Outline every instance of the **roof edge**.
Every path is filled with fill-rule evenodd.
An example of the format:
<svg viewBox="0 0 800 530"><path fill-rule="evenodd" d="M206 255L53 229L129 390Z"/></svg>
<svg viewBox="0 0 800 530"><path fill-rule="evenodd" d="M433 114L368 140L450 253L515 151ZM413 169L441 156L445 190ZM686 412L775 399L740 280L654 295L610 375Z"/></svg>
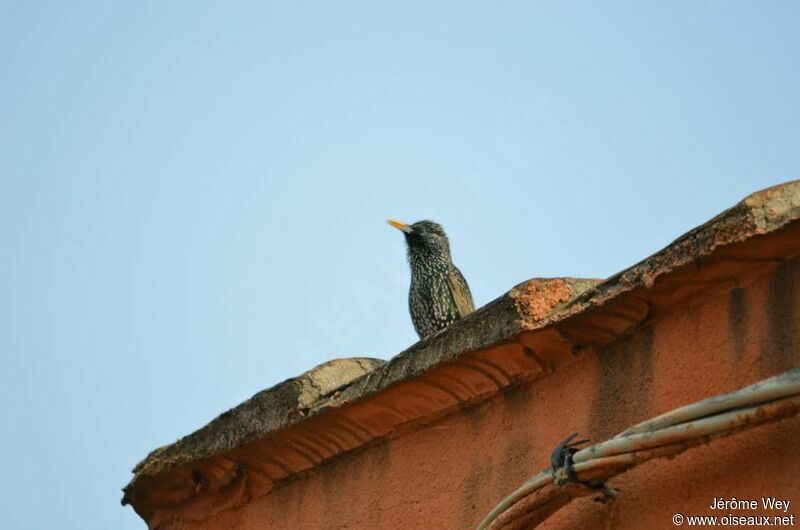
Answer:
<svg viewBox="0 0 800 530"><path fill-rule="evenodd" d="M140 514L147 511L147 491L161 482L169 489L170 480L159 477L185 472L186 465L223 454L248 444L286 431L315 418L324 417L330 411L369 403L399 384L414 380L429 372L481 351L508 343L520 343L523 336L554 330L559 334L574 322L589 318L605 305L623 298L626 293L635 290L649 290L662 279L694 265L698 266L725 247L778 231L800 219L800 181L793 181L754 193L702 225L684 234L658 252L603 281L571 278L537 279L522 283L437 335L417 343L385 363L372 359L333 361L350 363L352 377L326 391L308 389L308 375L331 364L325 363L298 377L290 379L257 394L247 401L223 414L204 427L173 444L157 449L135 467L133 478L124 490L123 504L131 502ZM642 313L632 324L637 326L648 314ZM799 242L794 244L790 252L800 252ZM619 332L607 340L615 340Z"/></svg>

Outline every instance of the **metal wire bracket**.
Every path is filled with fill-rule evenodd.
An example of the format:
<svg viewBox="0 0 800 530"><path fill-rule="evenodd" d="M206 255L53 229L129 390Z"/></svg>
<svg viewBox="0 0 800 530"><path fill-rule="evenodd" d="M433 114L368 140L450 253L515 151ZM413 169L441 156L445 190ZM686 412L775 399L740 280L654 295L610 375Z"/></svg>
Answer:
<svg viewBox="0 0 800 530"><path fill-rule="evenodd" d="M581 481L577 476L574 469L573 455L579 451L581 445L588 443L589 438L572 442L579 435L575 431L555 447L551 454L551 466L550 470L555 484L564 490L576 487L599 492L601 494L592 500L606 505L612 503L618 495L618 491L609 487L602 481Z"/></svg>
<svg viewBox="0 0 800 530"><path fill-rule="evenodd" d="M562 487L570 483L576 484L581 483L574 471L573 455L578 452L580 446L589 442L588 438L572 442L579 434L576 432L570 435L555 447L551 454L551 470L554 482L559 486Z"/></svg>

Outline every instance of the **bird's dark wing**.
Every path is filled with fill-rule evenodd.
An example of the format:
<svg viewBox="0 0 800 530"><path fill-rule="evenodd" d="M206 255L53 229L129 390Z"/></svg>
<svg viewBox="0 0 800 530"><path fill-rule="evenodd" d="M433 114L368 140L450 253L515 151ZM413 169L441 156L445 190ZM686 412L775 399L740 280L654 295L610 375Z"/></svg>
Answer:
<svg viewBox="0 0 800 530"><path fill-rule="evenodd" d="M455 267L448 273L448 285L452 298L460 317L464 317L474 311L474 304L469 287L461 272Z"/></svg>

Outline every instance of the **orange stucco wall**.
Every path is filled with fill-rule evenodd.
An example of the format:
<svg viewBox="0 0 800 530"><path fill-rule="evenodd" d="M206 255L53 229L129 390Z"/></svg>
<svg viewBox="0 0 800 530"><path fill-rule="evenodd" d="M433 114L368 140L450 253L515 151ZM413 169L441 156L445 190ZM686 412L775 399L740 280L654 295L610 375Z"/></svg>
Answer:
<svg viewBox="0 0 800 530"><path fill-rule="evenodd" d="M738 288L709 295L681 307L638 329L634 334L599 353L586 352L577 361L547 377L512 390L469 410L461 411L414 431L333 461L234 510L223 511L206 520L198 513L198 522L166 523L161 530L302 528L472 528L502 498L530 476L546 466L551 448L573 430L598 442L635 423L687 403L752 383L800 365L800 259L794 258L765 275L741 281ZM543 528L624 529L673 528L673 514L716 514L707 507L716 496L756 499L771 495L793 501L786 515L795 514L800 527L800 420L792 419L735 435L689 451L672 460L651 461L609 482L621 495L616 503L609 507L584 498L572 502L547 521ZM740 516L766 512L737 511Z"/></svg>

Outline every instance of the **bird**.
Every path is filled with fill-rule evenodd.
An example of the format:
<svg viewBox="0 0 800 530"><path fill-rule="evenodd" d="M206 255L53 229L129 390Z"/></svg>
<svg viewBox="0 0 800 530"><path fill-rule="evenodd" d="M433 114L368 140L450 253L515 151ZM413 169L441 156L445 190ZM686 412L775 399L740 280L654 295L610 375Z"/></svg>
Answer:
<svg viewBox="0 0 800 530"><path fill-rule="evenodd" d="M407 224L394 220L387 220L388 224L404 233L407 249L407 255L411 273L411 279L408 302L412 323L421 340L431 337L457 320L466 316L474 311L474 303L468 284L461 272L452 262L448 237L440 224L427 220L422 220L412 224Z"/></svg>

